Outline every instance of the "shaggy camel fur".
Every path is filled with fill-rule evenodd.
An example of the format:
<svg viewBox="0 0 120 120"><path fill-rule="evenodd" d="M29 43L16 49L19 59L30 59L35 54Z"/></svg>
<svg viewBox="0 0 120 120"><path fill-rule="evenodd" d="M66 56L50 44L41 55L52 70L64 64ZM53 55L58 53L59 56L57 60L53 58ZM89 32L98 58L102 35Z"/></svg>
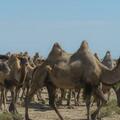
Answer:
<svg viewBox="0 0 120 120"><path fill-rule="evenodd" d="M85 92L84 92L86 97L87 115L88 120L90 119L89 113L90 109L90 100L92 93L94 94L101 100L102 104L100 104L95 112L91 115L91 120L95 120L102 106L106 101L106 100L99 86L100 86L101 81L104 84L111 85L111 86L119 82L120 80L120 62L118 62L117 67L112 70L110 70L98 61L95 57L90 50L86 41L83 41L80 48L73 55L68 57L68 54L64 51L62 49L58 49L57 54L58 52L58 57L61 62L57 62L56 66L53 61L48 57L48 58L42 65L38 67L34 73L33 77L34 81L31 86L31 89L26 97L25 102L26 109L25 110L25 120L29 120L28 111L28 100L33 96L37 89L43 87L43 86L47 86L49 98L49 103L50 105L55 111L61 120L63 120L63 118L60 114L55 105L55 94L56 88L69 88L67 89L79 88L83 87ZM68 58L67 59L68 62L64 62L67 60L64 58ZM51 55L54 56L54 55L55 54ZM64 56L65 56L67 57L63 57Z"/></svg>

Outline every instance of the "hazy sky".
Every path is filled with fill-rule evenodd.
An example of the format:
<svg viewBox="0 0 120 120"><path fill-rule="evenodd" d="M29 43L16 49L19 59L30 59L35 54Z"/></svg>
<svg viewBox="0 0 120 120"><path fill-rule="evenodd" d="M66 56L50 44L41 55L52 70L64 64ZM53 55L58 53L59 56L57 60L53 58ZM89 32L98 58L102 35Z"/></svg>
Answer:
<svg viewBox="0 0 120 120"><path fill-rule="evenodd" d="M59 42L66 51L71 52L76 51L79 47L82 40L87 40L89 43L89 45L93 52L98 52L102 58L103 54L104 55L106 50L110 50L115 58L120 55L120 0L0 0L0 53L4 53L8 51L13 51L11 52L19 51L23 51L27 50L31 54L38 51L43 55L47 56L54 42Z"/></svg>

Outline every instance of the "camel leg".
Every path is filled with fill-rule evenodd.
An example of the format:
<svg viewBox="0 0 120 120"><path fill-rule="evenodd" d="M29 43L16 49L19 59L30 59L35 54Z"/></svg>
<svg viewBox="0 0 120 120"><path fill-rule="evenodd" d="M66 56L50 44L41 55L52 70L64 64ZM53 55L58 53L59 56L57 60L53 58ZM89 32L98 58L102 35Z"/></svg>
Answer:
<svg viewBox="0 0 120 120"><path fill-rule="evenodd" d="M15 103L16 101L16 104L19 97L20 89L19 85L17 88L16 86L15 95Z"/></svg>
<svg viewBox="0 0 120 120"><path fill-rule="evenodd" d="M60 119L60 120L64 120L57 108L56 109L55 101L56 87L54 86L50 83L48 83L47 87L49 98L49 105L53 108Z"/></svg>
<svg viewBox="0 0 120 120"><path fill-rule="evenodd" d="M79 89L76 96L76 92L75 95L75 106L79 106L80 104L80 95L81 89Z"/></svg>
<svg viewBox="0 0 120 120"><path fill-rule="evenodd" d="M33 97L37 90L37 88L31 88L30 92L29 89L29 85L27 88L25 100L25 120L31 120L29 116L29 110L28 112L29 107L28 109L28 104L29 104L32 97Z"/></svg>
<svg viewBox="0 0 120 120"><path fill-rule="evenodd" d="M102 108L103 104L107 103L107 100L106 100L102 91L100 88L95 88L94 91L94 93L96 96L100 101L99 102L101 101L102 102L98 104L98 107L96 111L91 115L91 119L94 120L96 120L97 115L98 115L101 108Z"/></svg>
<svg viewBox="0 0 120 120"><path fill-rule="evenodd" d="M7 98L6 94L7 96L6 91L4 87L2 93L3 91L3 99L4 111L7 112L8 112L6 104L6 98Z"/></svg>
<svg viewBox="0 0 120 120"><path fill-rule="evenodd" d="M2 107L3 97L3 93L2 88L0 88L1 92L0 93L0 108L2 111Z"/></svg>
<svg viewBox="0 0 120 120"><path fill-rule="evenodd" d="M22 100L25 95L25 88L26 90L25 86L22 90L22 93L20 98L21 102Z"/></svg>
<svg viewBox="0 0 120 120"><path fill-rule="evenodd" d="M41 91L42 90L38 90L38 92L36 93L38 101L42 100Z"/></svg>
<svg viewBox="0 0 120 120"><path fill-rule="evenodd" d="M91 95L87 95L86 98L85 103L86 101L87 113L87 120L90 120L90 107L91 99Z"/></svg>
<svg viewBox="0 0 120 120"><path fill-rule="evenodd" d="M12 100L9 107L9 111L13 113L18 113L16 108L15 99L15 89L13 89L12 88L11 93Z"/></svg>
<svg viewBox="0 0 120 120"><path fill-rule="evenodd" d="M109 89L108 94L108 99L107 99L109 102L110 98L111 93Z"/></svg>
<svg viewBox="0 0 120 120"><path fill-rule="evenodd" d="M61 96L59 100L58 99L58 104L61 105L62 105L62 104L64 97L65 93L65 89L60 89L61 91Z"/></svg>
<svg viewBox="0 0 120 120"><path fill-rule="evenodd" d="M117 104L120 108L120 88L116 89L116 88L117 87L113 86L113 91L114 89L117 99Z"/></svg>
<svg viewBox="0 0 120 120"><path fill-rule="evenodd" d="M73 105L72 107L71 103L72 91L72 89L69 89L69 91L67 101L67 105L69 109L73 109Z"/></svg>
<svg viewBox="0 0 120 120"><path fill-rule="evenodd" d="M85 100L87 111L87 120L90 120L90 106L91 102L92 90L93 89L91 85L87 84L86 84L84 88L83 95L84 100Z"/></svg>
<svg viewBox="0 0 120 120"><path fill-rule="evenodd" d="M30 95L28 98L28 95L29 89L27 88L25 100L25 120L31 120L29 116L28 109L28 105L30 102ZM34 95L34 94L33 93L33 95Z"/></svg>
<svg viewBox="0 0 120 120"><path fill-rule="evenodd" d="M70 106L71 104L71 100L72 90L70 88L69 91L67 101L67 105Z"/></svg>

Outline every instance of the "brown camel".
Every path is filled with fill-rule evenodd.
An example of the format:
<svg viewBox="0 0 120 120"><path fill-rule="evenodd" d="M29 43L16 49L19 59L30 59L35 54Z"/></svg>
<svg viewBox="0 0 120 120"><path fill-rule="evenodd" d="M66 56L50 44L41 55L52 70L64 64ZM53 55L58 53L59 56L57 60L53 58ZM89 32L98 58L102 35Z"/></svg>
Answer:
<svg viewBox="0 0 120 120"><path fill-rule="evenodd" d="M48 57L43 64L42 64L37 67L36 68L33 73L33 77L31 85L30 89L31 87L31 89L28 96L30 97L28 98L32 98L32 97L36 91L40 88L41 88L45 85L44 80L47 74L46 72L46 68L45 67L48 62L50 64L48 65L54 66L56 64L61 64L62 66L66 65L64 64L69 62L69 57L70 59L71 54L66 53L61 47L58 43L55 43L53 46L52 50L51 51L48 56ZM43 83L42 80L40 84L39 82L39 78L41 77L41 73L43 76ZM26 120L27 118L27 113L26 115Z"/></svg>
<svg viewBox="0 0 120 120"><path fill-rule="evenodd" d="M113 69L115 66L116 65L114 60L112 58L110 51L107 51L103 60L102 59L102 63L110 69ZM111 93L111 91L110 93L111 87L110 86L102 85L102 89L104 94L106 94L107 92L108 96L109 97L107 97L109 101Z"/></svg>
<svg viewBox="0 0 120 120"><path fill-rule="evenodd" d="M5 79L7 79L10 72L10 69L6 62L0 62L0 86L1 92L0 103L0 107L2 110L1 106L2 108L2 102L4 106L4 111L7 111L6 103L5 98L5 90L4 85ZM3 57L0 58L1 60ZM6 59L5 57L4 59ZM8 59L8 58L7 57L7 59Z"/></svg>
<svg viewBox="0 0 120 120"><path fill-rule="evenodd" d="M111 55L110 51L107 51L104 58L103 57L102 63L110 69L112 69L116 66L114 66L114 62Z"/></svg>
<svg viewBox="0 0 120 120"><path fill-rule="evenodd" d="M28 95L25 100L25 104L26 108L25 113L25 119L28 120L29 120L28 111L28 101L34 94L37 89L43 87L43 86L47 86L49 98L49 103L50 105L55 111L61 120L63 120L63 118L60 114L55 105L55 94L56 88L66 88L68 89L79 88L83 87L86 100L87 112L87 116L88 120L90 119L89 115L90 103L90 99L93 92L102 102L103 103L99 105L97 109L91 116L92 120L95 120L98 113L104 102L105 104L106 100L99 86L100 86L101 81L104 84L111 85L111 86L119 82L120 80L120 60L118 63L116 67L112 70L110 70L98 61L95 57L90 50L86 41L83 41L80 48L71 56L70 54L69 58L67 53L61 49L58 49L57 53L58 55L57 59L62 62L59 62L58 64L54 64L54 62L48 57L48 59L40 66L36 70L33 75L34 83L32 83L31 88L31 89L28 94ZM63 62L65 61L65 57L62 56L66 56L68 62Z"/></svg>
<svg viewBox="0 0 120 120"><path fill-rule="evenodd" d="M16 106L15 106L17 99L18 94L21 87L22 86L26 76L26 70L27 62L26 58L19 57L18 55L13 54L13 56L12 54L8 60L8 64L10 68L11 71L10 72L7 79L5 79L4 84L5 87L11 91L12 100L10 105L9 110L11 112L17 112Z"/></svg>
<svg viewBox="0 0 120 120"><path fill-rule="evenodd" d="M112 69L117 65L115 63L117 62L113 60L111 55L110 51L107 51L104 58L103 57L102 63L98 55L96 54L98 53L95 53L95 57L103 64L110 69ZM107 100L109 100L111 92L110 91L111 87L109 86L107 86L103 84L102 87L103 93L108 95Z"/></svg>

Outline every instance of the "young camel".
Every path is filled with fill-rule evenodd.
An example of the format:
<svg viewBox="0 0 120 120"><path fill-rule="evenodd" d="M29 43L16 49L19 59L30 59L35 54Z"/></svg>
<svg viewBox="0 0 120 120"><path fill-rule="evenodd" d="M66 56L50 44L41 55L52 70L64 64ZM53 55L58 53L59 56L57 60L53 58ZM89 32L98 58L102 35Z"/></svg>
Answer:
<svg viewBox="0 0 120 120"><path fill-rule="evenodd" d="M84 92L86 97L87 115L88 120L90 120L90 112L89 114L90 108L90 101L92 93L94 93L102 102L102 104L100 104L95 112L91 115L91 119L94 120L95 120L98 114L104 102L105 104L106 100L99 86L101 81L104 84L111 85L111 86L115 84L120 81L120 62L118 63L116 68L112 70L110 70L99 62L92 53L89 49L88 44L86 41L83 41L81 45L80 49L67 59L70 62L63 63L59 62L59 64L54 65L56 64L51 65L47 58L46 62L40 66L36 71L33 76L34 81L31 86L31 89L26 97L25 102L25 119L28 120L29 120L28 109L28 102L37 90L39 88L44 87L42 86L47 86L49 98L49 103L50 105L55 111L61 120L64 120L62 116L60 114L55 105L55 94L56 88L61 88L65 89L66 88L68 89L79 88L83 87L85 92ZM59 50L62 51L58 54L61 55L65 54L64 53L64 51Z"/></svg>

